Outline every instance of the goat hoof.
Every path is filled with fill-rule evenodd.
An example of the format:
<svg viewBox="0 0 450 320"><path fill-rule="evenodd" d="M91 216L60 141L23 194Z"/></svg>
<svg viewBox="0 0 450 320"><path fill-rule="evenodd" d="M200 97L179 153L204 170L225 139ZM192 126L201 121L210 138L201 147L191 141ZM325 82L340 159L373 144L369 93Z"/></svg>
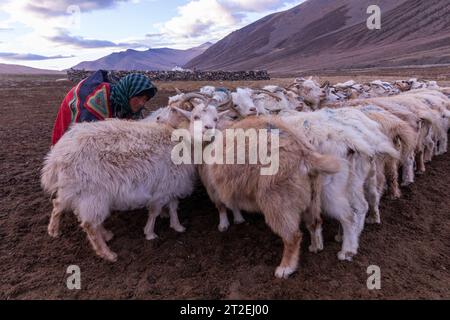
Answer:
<svg viewBox="0 0 450 320"><path fill-rule="evenodd" d="M51 236L53 238L57 238L61 235L60 234L59 230L56 230L52 228L48 228L48 232L49 236Z"/></svg>
<svg viewBox="0 0 450 320"><path fill-rule="evenodd" d="M392 200L396 200L401 198L401 192L399 191L395 192L394 192L388 197Z"/></svg>
<svg viewBox="0 0 450 320"><path fill-rule="evenodd" d="M296 269L291 267L284 267L278 266L280 267L277 267L275 272L275 276L280 279L287 279L291 274L295 272Z"/></svg>
<svg viewBox="0 0 450 320"><path fill-rule="evenodd" d="M322 251L323 250L323 246L316 246L310 245L309 248L308 248L311 253L315 253L316 254Z"/></svg>
<svg viewBox="0 0 450 320"><path fill-rule="evenodd" d="M347 261L351 262L353 260L353 256L357 254L355 252L351 252L342 250L338 254L338 259L342 261Z"/></svg>
<svg viewBox="0 0 450 320"><path fill-rule="evenodd" d="M100 254L100 257L110 262L116 262L118 258L117 254L113 252L105 252Z"/></svg>
<svg viewBox="0 0 450 320"><path fill-rule="evenodd" d="M219 231L222 232L226 232L228 229L230 225L229 226L229 222L228 224L220 224L218 228Z"/></svg>
<svg viewBox="0 0 450 320"><path fill-rule="evenodd" d="M170 227L176 231L176 232L183 233L186 231L186 228L181 225L176 225L178 226L172 226Z"/></svg>
<svg viewBox="0 0 450 320"><path fill-rule="evenodd" d="M367 217L366 219L366 223L369 224L381 224L381 220L377 217Z"/></svg>
<svg viewBox="0 0 450 320"><path fill-rule="evenodd" d="M405 181L407 182L403 182L401 185L402 187L406 187L414 183L414 181Z"/></svg>
<svg viewBox="0 0 450 320"><path fill-rule="evenodd" d="M151 234L147 234L146 237L146 239L150 241L153 240L157 239L158 237L159 236L154 233Z"/></svg>
<svg viewBox="0 0 450 320"><path fill-rule="evenodd" d="M242 224L246 222L246 221L242 216L241 218L235 219L234 220L234 224Z"/></svg>

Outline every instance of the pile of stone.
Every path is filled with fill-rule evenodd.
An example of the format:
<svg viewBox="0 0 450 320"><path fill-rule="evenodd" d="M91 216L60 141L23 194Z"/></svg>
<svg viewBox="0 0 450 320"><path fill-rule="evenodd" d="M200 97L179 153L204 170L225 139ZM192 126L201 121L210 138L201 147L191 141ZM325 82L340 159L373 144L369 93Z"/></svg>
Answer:
<svg viewBox="0 0 450 320"><path fill-rule="evenodd" d="M234 72L218 71L109 71L109 77L112 82L116 81L125 76L132 73L139 73L145 75L154 81L244 81L246 80L251 81L270 80L270 77L267 71L238 71ZM68 79L73 82L78 82L86 78L94 72L92 71L70 69L67 71Z"/></svg>

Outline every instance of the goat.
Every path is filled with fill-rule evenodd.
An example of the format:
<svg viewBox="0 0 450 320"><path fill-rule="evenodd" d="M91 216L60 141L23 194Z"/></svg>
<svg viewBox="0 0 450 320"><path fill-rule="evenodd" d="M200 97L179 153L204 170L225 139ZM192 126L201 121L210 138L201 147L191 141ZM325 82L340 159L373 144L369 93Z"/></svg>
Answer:
<svg viewBox="0 0 450 320"><path fill-rule="evenodd" d="M263 116L247 118L234 124L230 129L256 129L279 130L279 157L280 163L278 172L273 175L260 175L261 164L253 165L247 163L243 165L222 165L218 164L202 165L201 169L207 182L205 185L220 213L227 208L255 212L261 212L270 228L283 239L284 247L283 257L275 272L275 276L279 278L286 278L296 270L298 264L301 235L299 224L303 216L312 239L311 250L318 250L323 247L321 233L320 202L316 199L320 197L320 188L319 179L322 175L336 173L339 169L339 164L334 158L317 154L305 138L295 132L276 117L269 117ZM213 143L223 143L225 152L229 147L227 139L214 141ZM257 146L251 146L247 140L245 144L251 148Z"/></svg>
<svg viewBox="0 0 450 320"><path fill-rule="evenodd" d="M425 172L425 167L424 154L427 137L431 129L431 124L429 119L424 118L412 111L406 106L404 101L399 101L393 100L393 97L385 98L387 97L377 97L379 98L362 99L350 100L346 102L346 106L357 106L374 105L380 107L408 123L408 124L418 135L415 153L415 161L418 174L421 174ZM403 179L402 185L406 185L412 182L410 179L405 180L406 177L411 177L404 166Z"/></svg>
<svg viewBox="0 0 450 320"><path fill-rule="evenodd" d="M380 128L385 135L390 138L393 144L400 153L400 160L391 157L387 159L385 174L388 180L388 184L391 197L395 199L401 197L401 192L398 183L398 173L399 163L403 164L404 170L403 182L404 180L406 185L414 181L414 151L417 143L418 135L410 125L406 122L385 110L379 107L372 105L365 106L358 106L357 109L361 111L372 120L380 124ZM383 179L379 177L379 188L381 188L383 183Z"/></svg>
<svg viewBox="0 0 450 320"><path fill-rule="evenodd" d="M326 111L322 110L310 113L298 112L285 113L282 118L288 124L306 136L311 144L322 154L334 156L340 160L341 170L336 174L324 177L322 182L323 186L321 201L323 212L327 215L338 220L343 231L343 238L342 248L338 255L339 260L351 260L357 253L359 238L369 206L364 194L364 184L371 170L371 163L370 158L375 156L376 150L373 146L365 141L363 136L355 128L344 126L338 122L329 120L329 115ZM342 236L338 235L336 239L340 241Z"/></svg>
<svg viewBox="0 0 450 320"><path fill-rule="evenodd" d="M112 252L106 243L112 238L112 233L104 229L103 223L112 210L130 210L147 207L149 211L149 220L144 230L148 240L157 237L153 230L156 218L164 206L170 206L171 225L176 231L183 232L184 228L179 223L175 207L178 199L188 196L193 190L195 178L195 167L191 165L176 166L170 158L171 150L175 144L171 140L171 130L169 126L146 122L133 122L121 120L110 120L93 123L81 123L72 127L51 150L47 156L42 170L41 183L45 191L57 195L53 202L53 209L48 229L50 235L56 238L59 234L59 223L61 214L65 211L71 210L75 213L93 248L100 257L113 262L117 260L117 254Z"/></svg>
<svg viewBox="0 0 450 320"><path fill-rule="evenodd" d="M309 79L297 79L289 88L299 96L303 98L304 102L313 110L317 110L320 106L322 102L326 99L326 95L325 90L323 90L317 82L310 77Z"/></svg>
<svg viewBox="0 0 450 320"><path fill-rule="evenodd" d="M330 121L338 121L341 125L355 129L361 135L365 141L373 146L377 150L370 163L370 172L365 181L365 189L369 204L370 212L367 222L372 223L380 223L379 203L384 190L385 181L384 176L386 164L392 160L398 160L399 156L392 143L383 133L379 124L373 121L362 112L353 108L341 108L333 110L327 109L320 110L325 113Z"/></svg>

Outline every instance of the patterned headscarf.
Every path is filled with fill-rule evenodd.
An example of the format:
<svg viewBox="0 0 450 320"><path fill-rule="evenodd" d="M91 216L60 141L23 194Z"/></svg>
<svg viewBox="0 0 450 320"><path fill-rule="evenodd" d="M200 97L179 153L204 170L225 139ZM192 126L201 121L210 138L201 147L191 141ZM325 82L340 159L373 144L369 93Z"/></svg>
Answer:
<svg viewBox="0 0 450 320"><path fill-rule="evenodd" d="M151 99L156 93L157 89L147 77L141 74L130 74L120 80L117 84L111 85L111 99L114 117L121 118L125 118L130 116L134 118L140 115L142 112L133 113L131 108L129 104L129 100L134 97L144 94L148 95Z"/></svg>

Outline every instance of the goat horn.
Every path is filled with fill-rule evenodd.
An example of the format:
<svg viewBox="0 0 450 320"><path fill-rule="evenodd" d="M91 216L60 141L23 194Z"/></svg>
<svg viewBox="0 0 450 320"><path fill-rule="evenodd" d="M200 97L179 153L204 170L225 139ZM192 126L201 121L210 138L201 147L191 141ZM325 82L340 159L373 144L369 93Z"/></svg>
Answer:
<svg viewBox="0 0 450 320"><path fill-rule="evenodd" d="M232 98L231 94L228 91L228 97L227 101L226 101L222 103L217 106L217 109L219 109L223 107L225 107L234 111L239 115L241 114L234 104Z"/></svg>
<svg viewBox="0 0 450 320"><path fill-rule="evenodd" d="M179 94L183 94L183 93L180 89L176 88L175 89L176 93Z"/></svg>
<svg viewBox="0 0 450 320"><path fill-rule="evenodd" d="M234 104L235 103L231 103L229 104L229 108L230 108L234 111L239 115L240 115L240 111L238 110Z"/></svg>
<svg viewBox="0 0 450 320"><path fill-rule="evenodd" d="M281 98L275 94L269 91L262 89L260 90L256 90L255 93L258 94L265 94L270 96L278 100L279 101L280 101L283 99Z"/></svg>
<svg viewBox="0 0 450 320"><path fill-rule="evenodd" d="M283 110L283 108L279 108L269 109L265 108L266 110L272 113L277 113Z"/></svg>
<svg viewBox="0 0 450 320"><path fill-rule="evenodd" d="M234 111L239 115L240 115L240 113L238 109L234 104L233 101L231 94L228 91L228 100L224 103L220 104L217 108L221 108L221 107L225 106L230 109Z"/></svg>
<svg viewBox="0 0 450 320"><path fill-rule="evenodd" d="M299 83L293 83L289 85L286 89L288 89L288 90L292 88L293 87L295 87L299 85Z"/></svg>
<svg viewBox="0 0 450 320"><path fill-rule="evenodd" d="M286 89L280 86L276 86L275 89L276 89L275 92L282 92L286 90Z"/></svg>
<svg viewBox="0 0 450 320"><path fill-rule="evenodd" d="M207 99L211 99L211 95L204 93L198 92L200 93L196 93L200 95L201 95Z"/></svg>
<svg viewBox="0 0 450 320"><path fill-rule="evenodd" d="M232 105L232 98L230 94L228 92L228 97L225 102L220 103L216 108L218 109L218 110L222 108L227 109L229 104L231 103Z"/></svg>
<svg viewBox="0 0 450 320"><path fill-rule="evenodd" d="M189 94L185 94L183 98L180 102L180 105L182 105L186 102L188 102L193 99L196 98L200 99L204 101L206 101L206 98L204 96L197 93L187 93Z"/></svg>

